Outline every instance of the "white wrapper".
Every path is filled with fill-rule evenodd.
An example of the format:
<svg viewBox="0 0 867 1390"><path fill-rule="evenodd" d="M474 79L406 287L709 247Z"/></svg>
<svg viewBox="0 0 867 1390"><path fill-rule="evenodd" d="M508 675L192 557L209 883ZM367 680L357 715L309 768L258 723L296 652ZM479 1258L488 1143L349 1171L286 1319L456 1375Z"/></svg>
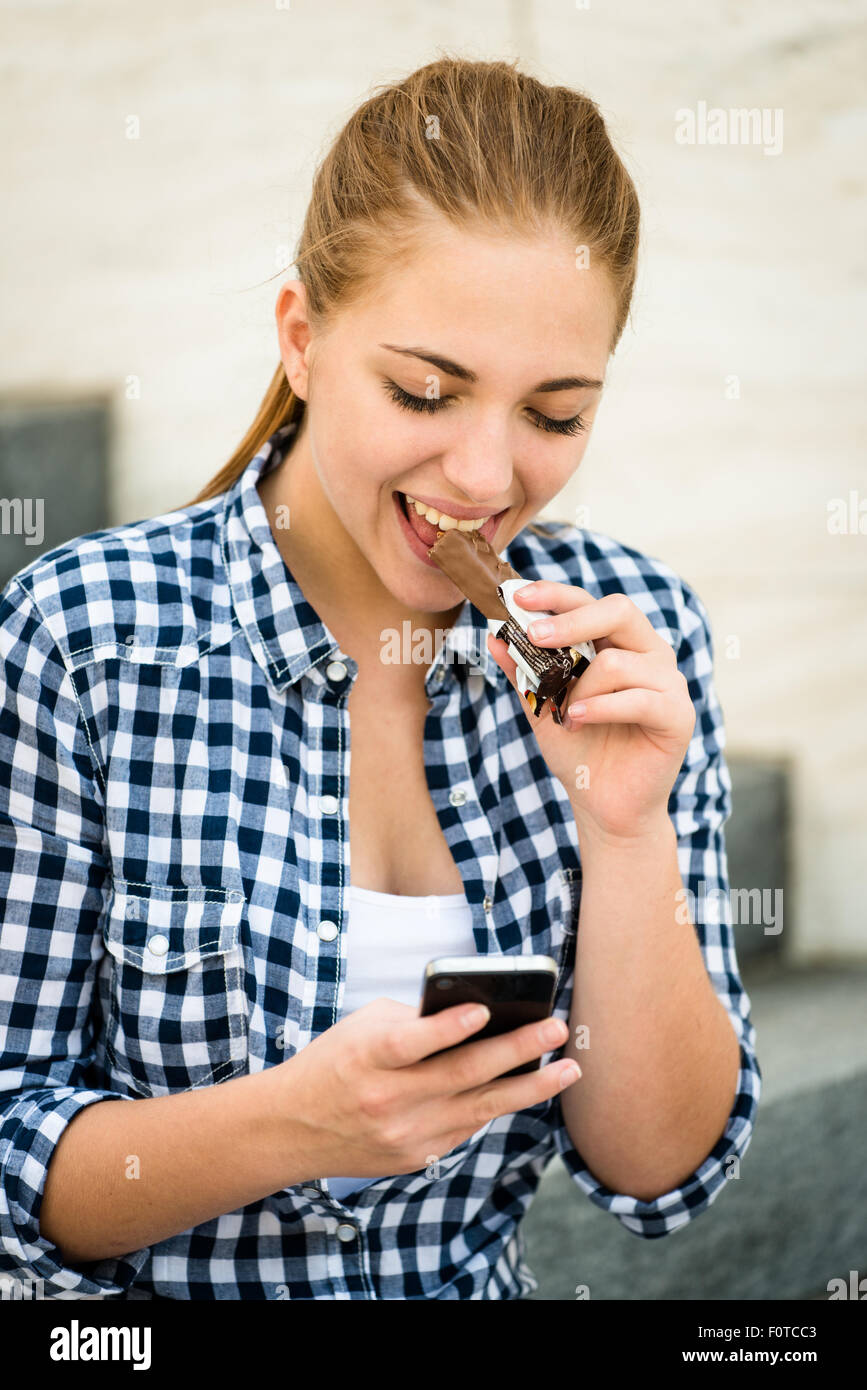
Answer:
<svg viewBox="0 0 867 1390"><path fill-rule="evenodd" d="M545 610L529 612L521 608L514 600L514 595L517 590L525 587L528 581L521 579L510 579L504 581L497 589L509 613L526 633L530 623L541 617L555 615ZM535 692L538 688L538 678L526 665L521 655L512 645L508 643L508 652L525 678L528 687ZM596 651L592 641L570 645L570 650L575 650L589 661L595 657ZM498 619L488 619L488 629L495 637L503 622Z"/></svg>

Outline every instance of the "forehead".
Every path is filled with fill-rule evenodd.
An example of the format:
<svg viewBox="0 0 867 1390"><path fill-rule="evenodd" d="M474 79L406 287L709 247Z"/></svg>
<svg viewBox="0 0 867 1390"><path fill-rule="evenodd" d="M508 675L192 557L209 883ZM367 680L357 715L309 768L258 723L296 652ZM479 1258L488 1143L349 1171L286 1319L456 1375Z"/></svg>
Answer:
<svg viewBox="0 0 867 1390"><path fill-rule="evenodd" d="M480 379L496 368L536 377L582 373L603 377L616 314L615 296L606 270L581 254L565 233L527 236L464 231L441 223L419 235L417 246L405 262L385 266L373 293L345 317L343 338L357 350L384 341L409 345L420 343L474 370Z"/></svg>

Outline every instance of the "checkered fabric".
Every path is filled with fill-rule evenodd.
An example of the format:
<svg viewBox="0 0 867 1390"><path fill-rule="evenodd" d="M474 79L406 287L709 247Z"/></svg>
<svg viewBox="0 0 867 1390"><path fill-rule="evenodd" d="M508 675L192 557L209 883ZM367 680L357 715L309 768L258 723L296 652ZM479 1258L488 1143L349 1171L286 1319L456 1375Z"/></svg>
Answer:
<svg viewBox="0 0 867 1390"><path fill-rule="evenodd" d="M214 499L150 519L90 533L46 553L12 577L0 597L0 1273L40 1282L47 1297L119 1296L188 1299L518 1299L538 1287L524 1257L520 1225L547 1163L558 1151L579 1191L638 1236L660 1238L707 1209L750 1142L761 1084L748 999L739 976L729 912L695 925L707 970L741 1043L737 1094L722 1138L679 1188L648 1202L606 1188L570 1142L557 1098L497 1119L439 1160L438 1171L382 1178L341 1203L329 1195L327 1178L313 1179L121 1258L70 1267L39 1228L47 1166L68 1122L85 1106L209 1086L281 1063L338 1020L344 995L349 864L347 698L358 670L305 599L278 552L255 482L282 457L295 427L276 430L231 488ZM581 858L567 794L546 768L512 687L486 653L483 617L468 602L425 675L431 706L423 749L433 805L465 885L478 953L552 955L559 963L555 1015L569 1017L581 887ZM713 685L711 631L702 601L669 567L598 532L550 524L520 533L506 553L519 574L581 585L594 596L625 591L673 646L697 710L695 731L669 800L683 882L699 899L701 882L729 901L723 826L732 809L721 713Z"/></svg>

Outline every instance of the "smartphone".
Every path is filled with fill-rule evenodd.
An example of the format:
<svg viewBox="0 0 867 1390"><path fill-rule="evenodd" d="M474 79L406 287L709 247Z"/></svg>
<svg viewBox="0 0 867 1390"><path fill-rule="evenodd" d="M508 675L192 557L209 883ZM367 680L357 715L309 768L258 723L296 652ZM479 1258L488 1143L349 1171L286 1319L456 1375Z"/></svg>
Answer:
<svg viewBox="0 0 867 1390"><path fill-rule="evenodd" d="M466 1041L470 1042L505 1033L528 1023L545 1019L552 1013L558 968L553 958L542 955L528 955L496 957L467 955L437 958L428 963L423 977L420 1016L427 1016L458 1004L483 1003L490 1009L491 1016L484 1028L472 1034ZM538 1070L542 1061L540 1057L513 1068L502 1076L513 1076Z"/></svg>

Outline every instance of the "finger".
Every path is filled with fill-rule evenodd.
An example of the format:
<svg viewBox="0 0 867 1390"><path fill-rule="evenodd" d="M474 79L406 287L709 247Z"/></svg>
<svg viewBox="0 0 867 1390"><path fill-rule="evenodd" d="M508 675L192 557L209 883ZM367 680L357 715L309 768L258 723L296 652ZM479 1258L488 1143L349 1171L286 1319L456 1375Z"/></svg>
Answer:
<svg viewBox="0 0 867 1390"><path fill-rule="evenodd" d="M585 669L581 676L570 685L563 702L566 710L563 721L566 728L574 730L578 726L574 715L570 715L570 711L596 697L633 689L653 690L663 694L672 690L672 671L666 658L659 652L643 653L635 652L616 647L606 647ZM580 722L594 722L581 719Z"/></svg>
<svg viewBox="0 0 867 1390"><path fill-rule="evenodd" d="M491 1015L486 1006L465 1003L450 1007L432 1015L422 1017L416 1014L404 1023L397 1020L394 1028L379 1035L371 1050L371 1063L384 1069L410 1066L445 1048L460 1044L484 1027Z"/></svg>
<svg viewBox="0 0 867 1390"><path fill-rule="evenodd" d="M500 639L495 638L489 633L488 640L488 648L499 666L503 670L520 699L523 708L528 720L536 724L549 716L547 700L542 712L538 716L528 703L519 682L517 665L512 657L508 653L508 645Z"/></svg>
<svg viewBox="0 0 867 1390"><path fill-rule="evenodd" d="M611 645L640 652L658 650L673 653L671 646L655 629L646 615L623 593L610 594L595 600L585 595L585 591L569 586L545 583L546 590L557 589L559 594L549 594L549 601L538 606L548 608L553 616L531 620L527 634L537 646L550 647L575 645L586 640L609 639ZM567 607L564 594L572 595Z"/></svg>
<svg viewBox="0 0 867 1390"><path fill-rule="evenodd" d="M584 603L592 603L598 601L596 597L580 586L563 584L553 581L538 580L529 582L524 587L515 590L513 596L528 609L545 609L555 612L567 611Z"/></svg>
<svg viewBox="0 0 867 1390"><path fill-rule="evenodd" d="M643 688L660 692L671 691L673 683L673 671L663 654L656 652L636 652L613 646L605 649L586 667L569 692L570 701L577 700L634 688Z"/></svg>
<svg viewBox="0 0 867 1390"><path fill-rule="evenodd" d="M439 1058L430 1058L424 1068L419 1070L419 1086L430 1096L475 1090L523 1063L534 1061L562 1046L568 1038L568 1028L564 1021L550 1017L489 1038L472 1041Z"/></svg>
<svg viewBox="0 0 867 1390"><path fill-rule="evenodd" d="M504 672L512 684L517 690L517 666L513 658L508 655L508 647L505 642L489 633L487 639L488 649L498 665Z"/></svg>
<svg viewBox="0 0 867 1390"><path fill-rule="evenodd" d="M579 1080L582 1074L579 1064L571 1057L553 1062L537 1071L520 1076L494 1080L465 1095L462 1127L473 1134L491 1120L532 1106L558 1095L568 1086Z"/></svg>
<svg viewBox="0 0 867 1390"><path fill-rule="evenodd" d="M647 731L671 737L680 736L686 732L689 722L685 715L673 724L670 695L644 689L632 689L573 702L568 706L566 719L570 727L576 728L591 724L638 724ZM693 727L696 714L692 709Z"/></svg>

